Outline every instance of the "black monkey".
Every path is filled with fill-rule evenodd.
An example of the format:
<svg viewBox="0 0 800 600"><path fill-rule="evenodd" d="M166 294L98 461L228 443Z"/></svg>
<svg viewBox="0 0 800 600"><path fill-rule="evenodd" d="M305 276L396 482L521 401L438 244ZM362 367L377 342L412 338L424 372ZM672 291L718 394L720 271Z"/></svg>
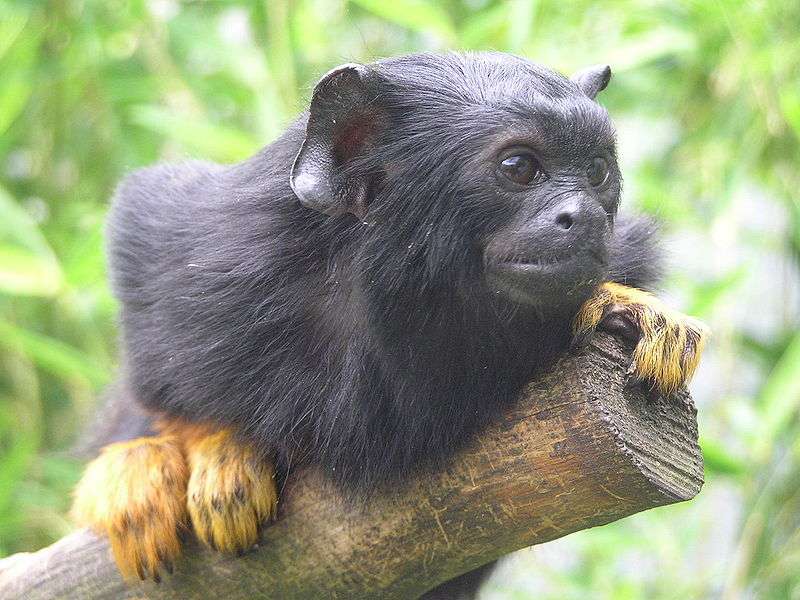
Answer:
<svg viewBox="0 0 800 600"><path fill-rule="evenodd" d="M617 218L621 179L615 155L614 130L604 109L593 100L610 80L609 67L590 68L569 79L521 58L497 53L415 55L333 69L316 85L309 109L276 141L241 164L225 166L202 162L157 166L132 173L118 188L109 217L108 234L113 288L122 305L123 365L119 394L147 410L150 435L110 444L90 466L77 492L75 512L81 521L108 533L123 574L155 577L179 554L178 528L190 521L200 539L221 550L240 550L256 542L259 523L275 514L275 477L292 465L315 464L347 494L361 498L446 460L514 400L536 371L603 322L638 339L632 372L664 392L683 384L695 369L705 332L699 323L669 310L641 289L653 283L658 269L649 221Z"/></svg>

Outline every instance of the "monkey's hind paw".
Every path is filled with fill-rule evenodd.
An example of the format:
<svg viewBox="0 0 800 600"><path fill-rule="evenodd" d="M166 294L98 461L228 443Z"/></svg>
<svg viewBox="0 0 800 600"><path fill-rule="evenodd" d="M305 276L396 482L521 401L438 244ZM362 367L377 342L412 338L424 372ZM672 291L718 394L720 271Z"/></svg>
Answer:
<svg viewBox="0 0 800 600"><path fill-rule="evenodd" d="M108 536L116 563L124 578L129 579L150 577L159 583L163 571L172 572L174 562L180 553L179 531L187 526L186 502L187 468L179 445L173 437L151 437L107 445L98 457L90 463L76 490L72 512L76 521Z"/></svg>
<svg viewBox="0 0 800 600"><path fill-rule="evenodd" d="M708 333L706 326L697 320L670 309L648 292L609 282L600 286L594 296L584 304L574 322L574 331L577 339L585 338L599 328L615 333L636 344L629 374L648 382L661 393L668 395L689 381L697 367Z"/></svg>
<svg viewBox="0 0 800 600"><path fill-rule="evenodd" d="M244 552L257 542L261 522L276 517L277 505L277 493L273 465L255 452L251 447L241 444L229 431L223 430L187 442L186 448L190 471L188 487L188 508L194 529L199 539L212 548L225 552Z"/></svg>

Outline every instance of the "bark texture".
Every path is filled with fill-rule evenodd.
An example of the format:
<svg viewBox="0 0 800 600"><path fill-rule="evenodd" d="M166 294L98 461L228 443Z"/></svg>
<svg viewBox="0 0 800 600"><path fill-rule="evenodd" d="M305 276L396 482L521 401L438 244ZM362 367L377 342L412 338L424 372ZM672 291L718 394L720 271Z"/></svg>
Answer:
<svg viewBox="0 0 800 600"><path fill-rule="evenodd" d="M629 351L609 335L598 335L588 348L565 357L552 370L531 383L523 401L440 473L425 476L361 509L344 504L314 470L293 474L282 493L279 519L264 531L259 548L243 557L222 556L190 542L174 574L158 585L148 582L127 586L118 576L106 541L86 530L77 531L45 549L0 560L0 599L82 598L87 600L113 598L196 599L217 597L229 600L257 598L412 598L449 579L513 551L560 537L575 531L604 524L646 509L694 498L703 484L703 464L697 441L696 411L685 389L667 398L649 399L637 389L625 387Z"/></svg>

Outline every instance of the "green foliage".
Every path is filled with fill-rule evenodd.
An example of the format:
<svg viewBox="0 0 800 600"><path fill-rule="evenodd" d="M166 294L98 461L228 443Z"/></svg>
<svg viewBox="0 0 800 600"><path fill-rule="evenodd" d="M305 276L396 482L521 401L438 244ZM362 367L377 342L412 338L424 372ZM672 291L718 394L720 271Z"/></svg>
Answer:
<svg viewBox="0 0 800 600"><path fill-rule="evenodd" d="M426 49L495 49L519 53L566 72L600 61L611 63L616 77L601 99L617 121L627 186L625 203L653 213L665 222L677 252L668 287L678 305L711 323L715 336L695 384L708 477L707 489L690 504L651 512L518 555L487 593L498 598L568 597L675 598L710 596L784 598L800 595L800 269L800 3L729 0L710 2L653 0L645 3L535 0L296 0L193 2L170 0L51 0L36 2L0 0L0 545L0 554L35 549L68 531L69 491L80 471L68 450L96 405L98 393L113 375L115 362L115 308L104 273L102 221L114 184L128 170L154 161L198 157L220 161L240 160L274 137L303 106L316 77L338 63Z"/></svg>

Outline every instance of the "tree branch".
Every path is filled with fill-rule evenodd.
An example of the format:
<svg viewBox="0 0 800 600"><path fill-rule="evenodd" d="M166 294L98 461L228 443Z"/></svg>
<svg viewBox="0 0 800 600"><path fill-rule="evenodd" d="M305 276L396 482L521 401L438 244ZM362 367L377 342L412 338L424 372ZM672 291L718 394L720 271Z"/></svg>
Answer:
<svg viewBox="0 0 800 600"><path fill-rule="evenodd" d="M624 388L628 354L617 340L601 334L586 351L564 358L551 371L533 382L519 405L457 457L445 471L416 480L390 497L379 497L361 510L345 505L314 470L293 475L282 494L280 519L265 530L259 549L242 557L223 556L190 543L174 574L158 585L147 582L126 587L117 573L106 541L83 529L36 553L15 555L0 561L0 598L140 598L177 599L219 597L231 600L255 598L370 597L410 598L460 574L520 548L548 541L576 531L610 522L640 511L692 498L703 484L703 465L697 441L696 411L685 390L667 399L647 400L640 392Z"/></svg>

